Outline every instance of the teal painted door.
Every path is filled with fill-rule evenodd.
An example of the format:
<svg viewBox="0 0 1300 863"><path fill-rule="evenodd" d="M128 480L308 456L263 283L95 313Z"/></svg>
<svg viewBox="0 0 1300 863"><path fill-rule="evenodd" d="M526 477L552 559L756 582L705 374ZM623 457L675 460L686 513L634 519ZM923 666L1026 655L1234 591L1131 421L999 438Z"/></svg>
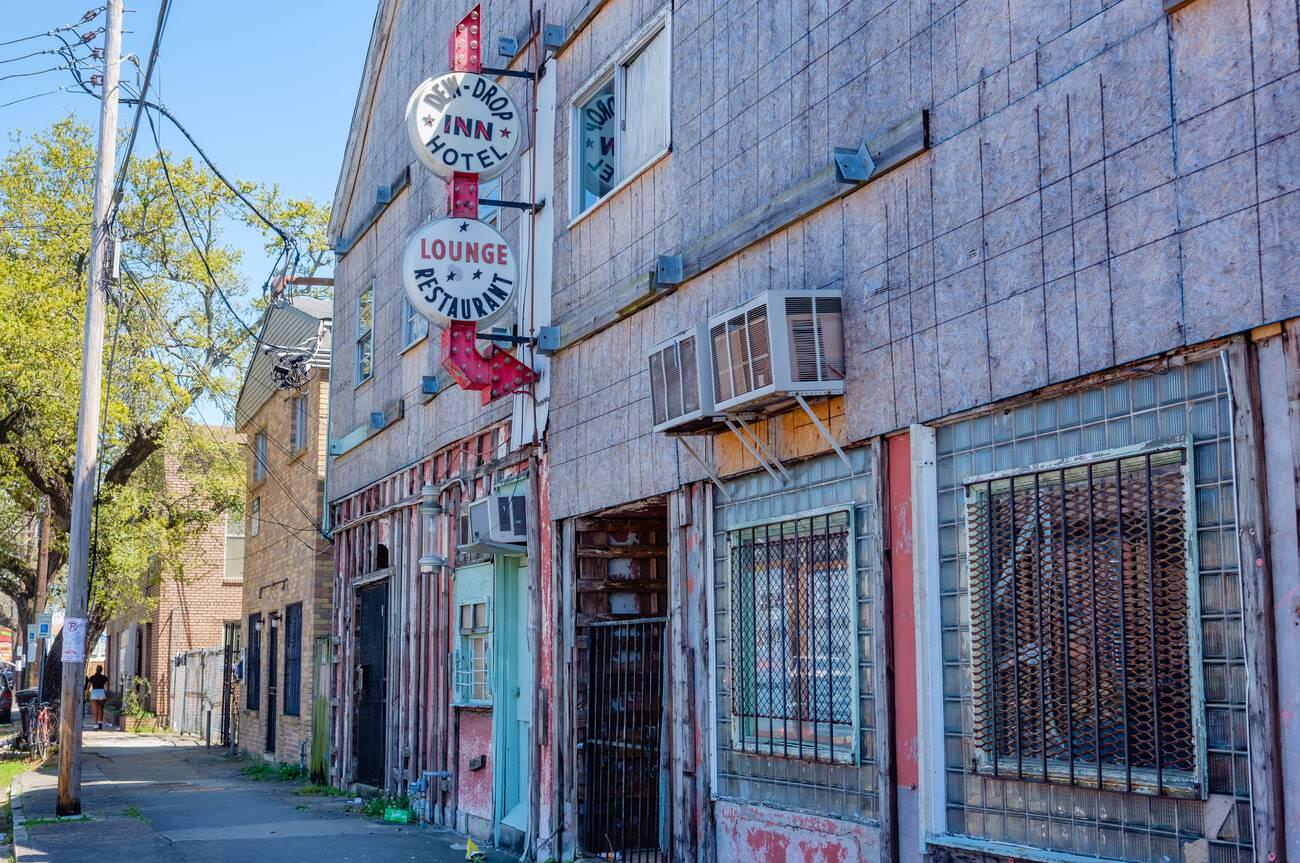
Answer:
<svg viewBox="0 0 1300 863"><path fill-rule="evenodd" d="M528 566L526 558L514 556L498 556L495 614L495 632L494 741L497 768L496 821L526 833L528 819L529 755L533 678L533 662L528 649L527 627L528 615Z"/></svg>

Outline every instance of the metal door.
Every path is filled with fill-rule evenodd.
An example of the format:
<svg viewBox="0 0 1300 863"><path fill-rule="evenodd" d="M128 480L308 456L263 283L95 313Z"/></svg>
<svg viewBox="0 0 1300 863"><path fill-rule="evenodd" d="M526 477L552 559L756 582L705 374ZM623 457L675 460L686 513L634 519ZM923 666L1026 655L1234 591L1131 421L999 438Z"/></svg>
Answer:
<svg viewBox="0 0 1300 863"><path fill-rule="evenodd" d="M276 731L278 680L278 651L280 618L276 615L271 615L270 620L268 650L268 676L266 718L266 735L265 752L272 753L276 752Z"/></svg>
<svg viewBox="0 0 1300 863"><path fill-rule="evenodd" d="M234 687L236 679L235 673L240 649L240 622L225 622L224 629L220 738L221 746L235 746L237 738L237 711L235 707Z"/></svg>
<svg viewBox="0 0 1300 863"><path fill-rule="evenodd" d="M586 787L580 830L583 851L628 861L660 861L662 838L660 821L663 736L664 643L666 619L661 617L622 621L605 621L589 624L588 719L582 746Z"/></svg>
<svg viewBox="0 0 1300 863"><path fill-rule="evenodd" d="M358 595L357 674L356 721L355 726L356 782L384 788L385 754L387 633L386 624L387 583L360 590Z"/></svg>

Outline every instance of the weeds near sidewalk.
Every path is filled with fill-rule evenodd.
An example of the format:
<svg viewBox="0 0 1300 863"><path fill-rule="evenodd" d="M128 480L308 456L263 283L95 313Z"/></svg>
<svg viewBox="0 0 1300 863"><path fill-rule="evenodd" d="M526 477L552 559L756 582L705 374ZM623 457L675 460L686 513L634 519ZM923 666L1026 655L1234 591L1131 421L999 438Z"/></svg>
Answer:
<svg viewBox="0 0 1300 863"><path fill-rule="evenodd" d="M133 804L131 804L126 806L123 812L125 816L137 819L143 821L147 821L140 809Z"/></svg>
<svg viewBox="0 0 1300 863"><path fill-rule="evenodd" d="M367 799L358 810L366 817L377 818L384 817L385 809L392 808L406 810L410 808L409 798L405 795L389 797L381 795Z"/></svg>
<svg viewBox="0 0 1300 863"><path fill-rule="evenodd" d="M350 792L328 785L312 784L308 784L294 790L294 794L304 796L342 797L345 796L350 796Z"/></svg>
<svg viewBox="0 0 1300 863"><path fill-rule="evenodd" d="M240 770L245 777L255 781L265 781L273 779L283 781L295 781L304 778L306 772L297 765L288 763L274 763L263 761L259 761L246 765Z"/></svg>
<svg viewBox="0 0 1300 863"><path fill-rule="evenodd" d="M36 762L28 761L23 754L17 753L0 755L0 801L0 830L12 838L13 828L12 803L8 794L13 781L17 776L38 766Z"/></svg>
<svg viewBox="0 0 1300 863"><path fill-rule="evenodd" d="M49 817L25 819L24 825L28 827L72 823L87 822L92 820L89 816L83 815L77 816Z"/></svg>

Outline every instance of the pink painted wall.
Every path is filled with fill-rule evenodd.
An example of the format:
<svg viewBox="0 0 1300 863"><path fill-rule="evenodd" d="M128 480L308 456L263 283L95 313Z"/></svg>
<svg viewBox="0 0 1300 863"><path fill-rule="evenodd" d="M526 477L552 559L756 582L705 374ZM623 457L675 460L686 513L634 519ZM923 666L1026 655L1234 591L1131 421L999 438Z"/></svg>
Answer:
<svg viewBox="0 0 1300 863"><path fill-rule="evenodd" d="M462 710L459 715L458 804L459 812L490 820L493 814L492 785L493 759L492 754L492 713L486 710ZM481 755L486 757L486 765L476 772L469 769L469 761Z"/></svg>
<svg viewBox="0 0 1300 863"><path fill-rule="evenodd" d="M744 861L754 863L878 863L880 852L877 829L871 826L816 816L798 814L728 801L718 801L715 812L717 827L717 860Z"/></svg>

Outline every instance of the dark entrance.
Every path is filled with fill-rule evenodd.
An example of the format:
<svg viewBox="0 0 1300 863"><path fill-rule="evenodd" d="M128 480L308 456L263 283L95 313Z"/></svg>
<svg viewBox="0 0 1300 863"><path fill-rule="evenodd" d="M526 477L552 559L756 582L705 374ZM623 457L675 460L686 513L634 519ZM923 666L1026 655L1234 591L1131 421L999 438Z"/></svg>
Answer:
<svg viewBox="0 0 1300 863"><path fill-rule="evenodd" d="M386 606L388 595L387 583L362 589L358 594L357 671L357 688L355 738L356 765L355 778L357 782L383 788L385 764L386 682Z"/></svg>
<svg viewBox="0 0 1300 863"><path fill-rule="evenodd" d="M265 751L273 754L276 750L276 733L279 653L278 652L280 620L279 616L273 614L270 618L268 650L268 672L266 728L266 738Z"/></svg>
<svg viewBox="0 0 1300 863"><path fill-rule="evenodd" d="M668 839L666 826L667 752L664 712L666 681L665 652L668 570L666 501L649 501L636 508L578 520L576 527L578 668L576 678L578 760L579 842L584 853L639 863L663 860Z"/></svg>
<svg viewBox="0 0 1300 863"><path fill-rule="evenodd" d="M236 681L236 665L240 649L240 623L236 621L224 623L224 630L220 740L222 746L233 747L237 741L237 717L238 711L234 709L234 688Z"/></svg>

